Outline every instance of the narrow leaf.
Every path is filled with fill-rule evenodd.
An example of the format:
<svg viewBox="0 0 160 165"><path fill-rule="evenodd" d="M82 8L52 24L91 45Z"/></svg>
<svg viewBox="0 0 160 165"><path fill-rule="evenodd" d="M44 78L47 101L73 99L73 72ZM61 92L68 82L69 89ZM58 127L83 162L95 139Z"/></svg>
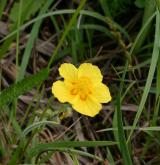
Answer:
<svg viewBox="0 0 160 165"><path fill-rule="evenodd" d="M44 69L42 70L36 74L24 79L15 84L13 84L9 87L3 90L0 94L0 107L1 107L7 103L11 102L12 101L19 96L26 92L30 90L34 87L39 85L41 83L47 78L49 73L48 69Z"/></svg>
<svg viewBox="0 0 160 165"><path fill-rule="evenodd" d="M32 149L31 148L29 152L32 157L40 153L45 151L58 149L63 148L67 148L71 149L69 148L80 147L90 147L105 146L118 144L116 142L112 141L56 141L54 142L53 142L45 144L39 144L33 148Z"/></svg>

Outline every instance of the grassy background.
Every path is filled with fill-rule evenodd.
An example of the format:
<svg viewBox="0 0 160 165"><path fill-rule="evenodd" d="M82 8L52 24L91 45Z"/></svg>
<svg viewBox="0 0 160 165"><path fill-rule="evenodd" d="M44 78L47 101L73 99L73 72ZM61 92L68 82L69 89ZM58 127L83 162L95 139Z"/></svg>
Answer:
<svg viewBox="0 0 160 165"><path fill-rule="evenodd" d="M75 165L92 164L96 165L100 164L121 165L160 165L160 129L159 125L160 121L159 115L160 103L160 65L159 50L160 42L159 38L160 34L160 1L148 0L98 0L100 1L74 0L67 1L59 0L56 1L52 0L19 0L15 1L9 0L1 0L0 3L0 164L50 164L59 165L64 164ZM71 109L70 105L66 104L60 104L53 96L51 92L51 87L53 82L59 79L58 68L63 62L70 62L77 66L84 62L90 62L98 66L101 70L104 77L103 82L109 86L113 98L111 103L103 105L103 108L99 115L93 118L80 115Z"/></svg>

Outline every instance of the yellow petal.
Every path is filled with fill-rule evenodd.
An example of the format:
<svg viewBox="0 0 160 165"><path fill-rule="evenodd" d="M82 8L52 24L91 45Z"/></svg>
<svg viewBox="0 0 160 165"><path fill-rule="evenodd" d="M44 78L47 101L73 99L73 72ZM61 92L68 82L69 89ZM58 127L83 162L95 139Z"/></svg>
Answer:
<svg viewBox="0 0 160 165"><path fill-rule="evenodd" d="M101 82L103 77L99 68L96 66L89 63L84 63L80 65L78 69L78 78L83 77L87 77L91 80L93 84L99 83Z"/></svg>
<svg viewBox="0 0 160 165"><path fill-rule="evenodd" d="M72 106L73 106L73 110L74 109L78 112L84 115L86 115L92 117L93 117L98 114L102 107L102 105L95 99L90 97L86 100L85 101L80 99L81 98L77 97L74 102Z"/></svg>
<svg viewBox="0 0 160 165"><path fill-rule="evenodd" d="M111 101L111 97L109 89L105 84L101 83L96 86L94 88L92 92L93 97L94 97L101 103L106 103L110 101Z"/></svg>
<svg viewBox="0 0 160 165"><path fill-rule="evenodd" d="M69 102L74 99L72 95L70 94L70 90L69 89L64 82L60 81L55 81L57 82L53 83L52 88L52 92L57 99L61 102L64 103L65 102Z"/></svg>
<svg viewBox="0 0 160 165"><path fill-rule="evenodd" d="M61 65L59 69L59 74L66 80L73 81L77 79L78 75L78 69L73 65L69 63L65 63Z"/></svg>

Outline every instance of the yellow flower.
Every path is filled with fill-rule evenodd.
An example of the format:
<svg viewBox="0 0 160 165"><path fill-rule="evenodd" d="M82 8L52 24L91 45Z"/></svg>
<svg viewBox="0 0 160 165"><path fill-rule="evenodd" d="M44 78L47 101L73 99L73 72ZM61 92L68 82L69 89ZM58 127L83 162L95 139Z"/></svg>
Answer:
<svg viewBox="0 0 160 165"><path fill-rule="evenodd" d="M101 103L106 103L110 101L111 100L111 96L108 87L104 84L102 82L103 77L99 68L96 66L89 63L84 63L79 66L79 68L77 68L73 65L69 63L65 63L60 66L59 71L60 76L64 77L64 81L57 81L53 83L52 88L52 92L57 99L62 103L66 102L70 103L75 110L82 114L93 117L97 114L98 114L102 107Z"/></svg>

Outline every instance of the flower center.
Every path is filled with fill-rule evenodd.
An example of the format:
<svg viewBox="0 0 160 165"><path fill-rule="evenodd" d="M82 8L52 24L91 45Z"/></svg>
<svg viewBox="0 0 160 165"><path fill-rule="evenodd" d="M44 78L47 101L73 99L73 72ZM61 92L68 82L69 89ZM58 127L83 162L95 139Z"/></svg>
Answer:
<svg viewBox="0 0 160 165"><path fill-rule="evenodd" d="M72 82L72 87L70 93L71 91L71 95L79 95L80 99L84 101L86 100L88 96L92 93L92 85L90 80L86 77L82 77L80 78L76 81Z"/></svg>

